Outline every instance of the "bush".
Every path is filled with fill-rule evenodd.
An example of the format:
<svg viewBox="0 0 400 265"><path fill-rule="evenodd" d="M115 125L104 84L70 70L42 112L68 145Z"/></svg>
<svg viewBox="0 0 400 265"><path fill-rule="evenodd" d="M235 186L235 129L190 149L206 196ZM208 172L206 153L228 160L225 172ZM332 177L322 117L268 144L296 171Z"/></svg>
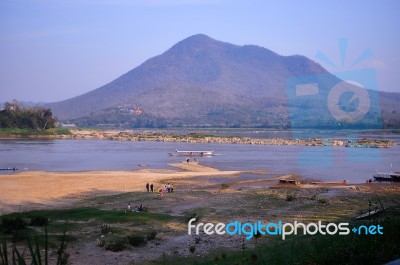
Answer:
<svg viewBox="0 0 400 265"><path fill-rule="evenodd" d="M222 183L221 186L222 189L228 189L229 188L229 184L225 183Z"/></svg>
<svg viewBox="0 0 400 265"><path fill-rule="evenodd" d="M154 230L152 230L148 232L147 235L147 240L150 241L156 238L157 232Z"/></svg>
<svg viewBox="0 0 400 265"><path fill-rule="evenodd" d="M106 225L102 225L100 229L102 234L106 234L110 233L112 228L110 227L112 226Z"/></svg>
<svg viewBox="0 0 400 265"><path fill-rule="evenodd" d="M317 200L319 201L318 202L322 204L324 204L328 202L326 198L321 198Z"/></svg>
<svg viewBox="0 0 400 265"><path fill-rule="evenodd" d="M201 242L201 237L196 237L195 240L195 244L200 244Z"/></svg>
<svg viewBox="0 0 400 265"><path fill-rule="evenodd" d="M195 218L196 219L195 222L198 222L200 218L199 214L195 212L191 212L190 214L190 212L186 214L185 217L185 222L188 223L191 219Z"/></svg>
<svg viewBox="0 0 400 265"><path fill-rule="evenodd" d="M289 193L286 195L286 201L294 201L296 198L295 194Z"/></svg>
<svg viewBox="0 0 400 265"><path fill-rule="evenodd" d="M13 231L11 239L12 244L13 243L17 243L24 240L28 239L29 237L28 231L24 229L20 230L17 230Z"/></svg>
<svg viewBox="0 0 400 265"><path fill-rule="evenodd" d="M105 245L105 249L114 252L118 252L123 250L127 247L126 246L125 240L119 239L120 240L112 241L110 242Z"/></svg>
<svg viewBox="0 0 400 265"><path fill-rule="evenodd" d="M14 218L3 218L2 221L2 226L4 230L4 233L9 234L13 233L13 232L18 230L22 230L26 228L26 223L24 219L20 216L19 215Z"/></svg>
<svg viewBox="0 0 400 265"><path fill-rule="evenodd" d="M30 223L31 226L47 226L48 224L48 218L46 217L39 216L35 216L31 218Z"/></svg>
<svg viewBox="0 0 400 265"><path fill-rule="evenodd" d="M98 246L101 247L105 247L106 245L106 240L102 239L98 239Z"/></svg>
<svg viewBox="0 0 400 265"><path fill-rule="evenodd" d="M146 239L145 235L141 234L132 234L134 235L127 236L128 243L133 246L138 246L145 245L146 243Z"/></svg>
<svg viewBox="0 0 400 265"><path fill-rule="evenodd" d="M193 244L192 246L189 247L189 251L193 254L195 252L196 248Z"/></svg>

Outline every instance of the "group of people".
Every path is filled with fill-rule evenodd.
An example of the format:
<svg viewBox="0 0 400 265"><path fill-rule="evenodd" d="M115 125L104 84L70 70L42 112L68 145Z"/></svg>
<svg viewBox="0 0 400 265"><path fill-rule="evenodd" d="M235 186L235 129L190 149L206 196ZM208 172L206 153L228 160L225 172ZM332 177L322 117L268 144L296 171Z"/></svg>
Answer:
<svg viewBox="0 0 400 265"><path fill-rule="evenodd" d="M146 188L147 192L153 192L154 188L154 187L153 183L149 184L148 182L146 185Z"/></svg>
<svg viewBox="0 0 400 265"><path fill-rule="evenodd" d="M130 203L128 203L128 207L127 205L128 211L136 212L140 212L144 210L144 208L142 204L139 206L135 206L132 210Z"/></svg>
<svg viewBox="0 0 400 265"><path fill-rule="evenodd" d="M174 188L173 185L172 185L169 183L162 188L158 190L158 197L161 199L167 191L167 193L172 193L174 192Z"/></svg>

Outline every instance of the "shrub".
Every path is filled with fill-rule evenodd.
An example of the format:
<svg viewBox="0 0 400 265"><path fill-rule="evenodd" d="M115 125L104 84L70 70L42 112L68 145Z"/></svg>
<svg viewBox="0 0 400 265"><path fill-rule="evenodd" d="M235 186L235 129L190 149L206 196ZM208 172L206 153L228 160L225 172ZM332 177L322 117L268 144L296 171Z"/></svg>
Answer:
<svg viewBox="0 0 400 265"><path fill-rule="evenodd" d="M195 240L195 244L200 244L201 240L201 237L196 237Z"/></svg>
<svg viewBox="0 0 400 265"><path fill-rule="evenodd" d="M2 221L2 226L6 234L10 234L18 230L22 230L26 228L26 223L24 219L20 216L19 215L14 218L3 218Z"/></svg>
<svg viewBox="0 0 400 265"><path fill-rule="evenodd" d="M192 246L189 247L189 251L193 254L195 252L196 248L193 244Z"/></svg>
<svg viewBox="0 0 400 265"><path fill-rule="evenodd" d="M144 245L146 244L146 240L145 235L141 234L135 234L127 236L128 243L133 246L139 246Z"/></svg>
<svg viewBox="0 0 400 265"><path fill-rule="evenodd" d="M102 225L100 229L102 234L105 234L110 233L112 228L110 227L112 226L106 225Z"/></svg>
<svg viewBox="0 0 400 265"><path fill-rule="evenodd" d="M21 230L17 230L13 231L12 235L11 240L12 243L16 243L24 240L29 238L29 235L27 230L23 229Z"/></svg>
<svg viewBox="0 0 400 265"><path fill-rule="evenodd" d="M296 199L296 198L295 194L289 193L286 195L286 201L292 201Z"/></svg>
<svg viewBox="0 0 400 265"><path fill-rule="evenodd" d="M187 213L185 216L185 222L188 223L191 219L195 218L196 219L195 222L198 222L200 218L200 216L195 212L189 212L191 213Z"/></svg>
<svg viewBox="0 0 400 265"><path fill-rule="evenodd" d="M101 247L105 247L106 245L106 240L102 239L98 239L98 246Z"/></svg>
<svg viewBox="0 0 400 265"><path fill-rule="evenodd" d="M120 239L118 240L112 241L106 244L105 249L114 252L118 252L123 250L127 247L126 246L125 240Z"/></svg>
<svg viewBox="0 0 400 265"><path fill-rule="evenodd" d="M317 200L319 201L318 202L322 204L324 204L328 202L326 198L321 198Z"/></svg>
<svg viewBox="0 0 400 265"><path fill-rule="evenodd" d="M156 238L157 232L154 230L152 230L148 232L147 235L147 240L150 241Z"/></svg>
<svg viewBox="0 0 400 265"><path fill-rule="evenodd" d="M46 217L39 216L35 216L31 218L30 223L31 226L47 226L48 224L48 218Z"/></svg>
<svg viewBox="0 0 400 265"><path fill-rule="evenodd" d="M228 189L229 188L229 184L225 183L222 183L221 186L222 189Z"/></svg>

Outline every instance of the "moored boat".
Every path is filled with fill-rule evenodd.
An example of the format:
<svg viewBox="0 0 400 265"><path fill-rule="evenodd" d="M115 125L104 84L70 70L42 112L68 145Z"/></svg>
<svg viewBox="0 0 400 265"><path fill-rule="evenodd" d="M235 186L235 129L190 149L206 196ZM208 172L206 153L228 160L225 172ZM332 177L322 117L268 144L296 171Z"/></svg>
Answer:
<svg viewBox="0 0 400 265"><path fill-rule="evenodd" d="M384 173L379 172L374 175L374 180L377 181L400 181L400 172Z"/></svg>
<svg viewBox="0 0 400 265"><path fill-rule="evenodd" d="M206 156L212 156L214 155L214 151L213 150L209 151L197 151L199 150L191 151L181 151L177 150L174 152L167 153L171 156L188 156L186 157L199 156L201 157Z"/></svg>

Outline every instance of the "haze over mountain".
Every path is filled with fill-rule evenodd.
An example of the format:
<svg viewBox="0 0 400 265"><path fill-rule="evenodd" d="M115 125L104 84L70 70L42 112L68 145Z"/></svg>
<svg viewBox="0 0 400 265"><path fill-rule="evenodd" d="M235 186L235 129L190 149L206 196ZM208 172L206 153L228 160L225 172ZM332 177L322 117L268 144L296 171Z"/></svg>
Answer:
<svg viewBox="0 0 400 265"><path fill-rule="evenodd" d="M134 127L197 126L287 126L294 112L302 114L305 109L310 116L315 115L314 122L327 121L331 118L327 112L321 113L321 107L326 109L326 98L332 86L341 80L329 73L317 63L301 55L281 56L265 48L252 45L239 46L215 40L203 34L197 34L181 41L162 54L154 57L109 83L86 94L48 105L56 116L62 120L73 120L81 125L112 124L119 126ZM302 103L287 97L288 80L304 76L313 76L320 89L320 97L302 100ZM399 111L397 102L400 98L399 93L380 93L381 102L387 107L384 112L391 113L390 119ZM370 119L381 123L375 109L371 112Z"/></svg>

